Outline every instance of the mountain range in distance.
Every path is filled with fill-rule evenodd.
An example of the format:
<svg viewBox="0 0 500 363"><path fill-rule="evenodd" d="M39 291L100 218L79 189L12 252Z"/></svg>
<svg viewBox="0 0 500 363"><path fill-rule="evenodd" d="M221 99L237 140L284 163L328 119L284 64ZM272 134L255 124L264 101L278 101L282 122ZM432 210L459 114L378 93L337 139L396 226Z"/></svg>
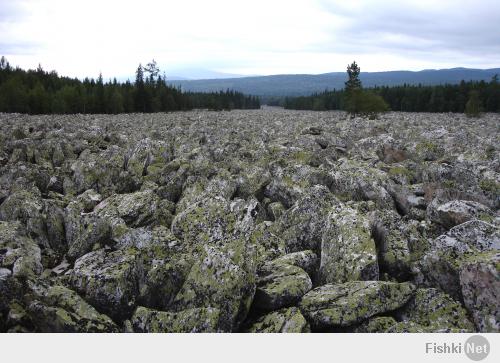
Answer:
<svg viewBox="0 0 500 363"><path fill-rule="evenodd" d="M346 72L333 72L315 75L309 74L291 74L260 76L246 76L224 77L209 79L174 79L167 77L167 82L174 86L179 87L184 91L203 92L209 92L229 89L257 96L297 96L308 95L326 90L342 89L347 78ZM495 74L500 74L500 68L484 69L452 68L448 69L412 71L361 72L360 77L364 87L385 86L395 86L405 84L418 85L456 84L463 80L468 81L479 81L483 80L489 82Z"/></svg>
<svg viewBox="0 0 500 363"><path fill-rule="evenodd" d="M172 75L168 77L168 79L174 81L198 80L205 79L218 79L237 78L248 77L248 75L244 75L231 73L227 73L215 71L209 69L197 68L181 68L168 72Z"/></svg>

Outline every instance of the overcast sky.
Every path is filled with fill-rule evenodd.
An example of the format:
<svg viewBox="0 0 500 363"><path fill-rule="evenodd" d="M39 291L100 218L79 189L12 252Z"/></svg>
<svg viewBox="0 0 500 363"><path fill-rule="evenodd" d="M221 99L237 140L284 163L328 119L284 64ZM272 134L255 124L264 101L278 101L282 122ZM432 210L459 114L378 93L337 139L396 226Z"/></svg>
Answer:
<svg viewBox="0 0 500 363"><path fill-rule="evenodd" d="M212 0L206 1L184 0L166 1L144 0L136 1L108 0L0 0L0 55L5 55L12 64L34 69L40 62L45 69L56 69L60 74L81 77L96 77L101 70L105 78L133 75L139 62L145 63L154 58L167 74L178 74L182 68L202 68L222 72L242 74L319 73L345 70L347 64L355 59L364 71L407 70L459 67L489 68L500 67L500 0L494 0L386 0L244 0Z"/></svg>

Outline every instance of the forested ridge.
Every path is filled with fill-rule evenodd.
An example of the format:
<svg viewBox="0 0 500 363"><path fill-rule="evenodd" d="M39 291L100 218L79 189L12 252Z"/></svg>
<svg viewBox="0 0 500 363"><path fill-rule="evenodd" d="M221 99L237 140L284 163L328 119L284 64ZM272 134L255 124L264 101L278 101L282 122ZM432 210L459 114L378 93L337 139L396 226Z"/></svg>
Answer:
<svg viewBox="0 0 500 363"><path fill-rule="evenodd" d="M494 76L490 82L480 81L463 81L458 84L449 84L433 86L411 85L375 87L366 89L382 97L392 111L417 112L464 112L467 103L470 98L471 92L476 91L479 95L480 106L483 112L500 112L500 87L498 76ZM344 90L334 90L301 97L288 97L280 100L275 98L273 104L283 106L288 109L313 110L345 110L346 95Z"/></svg>
<svg viewBox="0 0 500 363"><path fill-rule="evenodd" d="M260 108L259 98L230 90L208 93L183 92L178 88L168 85L165 75L160 75L160 71L155 62L148 63L144 68L141 64L137 69L135 82L119 82L115 79L105 82L101 74L97 79L87 78L82 80L60 76L56 71L46 71L40 66L35 70L24 70L18 67L13 68L3 56L0 60L0 112L12 112L34 114L47 114L102 113L111 114L141 112L145 113L186 110L195 108L222 109L245 109Z"/></svg>

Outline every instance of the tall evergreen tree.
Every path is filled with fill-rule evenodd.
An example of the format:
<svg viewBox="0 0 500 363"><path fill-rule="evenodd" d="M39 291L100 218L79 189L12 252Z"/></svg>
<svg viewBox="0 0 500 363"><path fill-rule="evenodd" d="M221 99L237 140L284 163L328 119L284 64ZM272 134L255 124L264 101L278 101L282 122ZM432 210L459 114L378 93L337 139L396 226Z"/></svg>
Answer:
<svg viewBox="0 0 500 363"><path fill-rule="evenodd" d="M359 113L361 107L360 103L362 99L362 85L360 79L359 80L360 69L355 60L352 64L348 65L347 69L348 79L345 83L346 101L346 110L350 113L352 117Z"/></svg>
<svg viewBox="0 0 500 363"><path fill-rule="evenodd" d="M362 87L361 81L359 78L360 72L360 68L355 61L352 64L348 65L347 69L348 79L345 83L345 89L348 93L354 90L361 89Z"/></svg>

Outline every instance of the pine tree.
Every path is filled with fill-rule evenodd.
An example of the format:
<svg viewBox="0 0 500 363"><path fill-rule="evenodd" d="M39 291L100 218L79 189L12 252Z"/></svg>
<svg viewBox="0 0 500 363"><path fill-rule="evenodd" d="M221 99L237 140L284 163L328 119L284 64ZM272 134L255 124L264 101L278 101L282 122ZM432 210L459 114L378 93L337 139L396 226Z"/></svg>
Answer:
<svg viewBox="0 0 500 363"><path fill-rule="evenodd" d="M346 101L346 109L352 118L359 112L360 108L360 104L362 96L362 85L360 79L359 80L360 69L355 61L350 65L348 65L347 69L348 79L345 83Z"/></svg>
<svg viewBox="0 0 500 363"><path fill-rule="evenodd" d="M145 112L146 107L145 102L145 93L144 76L143 69L141 64L140 63L136 72L135 89L135 111L138 112Z"/></svg>
<svg viewBox="0 0 500 363"><path fill-rule="evenodd" d="M360 79L359 80L360 69L355 60L352 64L347 66L348 79L345 83L345 88L346 92L349 92L353 90L360 89L362 88L362 85Z"/></svg>

